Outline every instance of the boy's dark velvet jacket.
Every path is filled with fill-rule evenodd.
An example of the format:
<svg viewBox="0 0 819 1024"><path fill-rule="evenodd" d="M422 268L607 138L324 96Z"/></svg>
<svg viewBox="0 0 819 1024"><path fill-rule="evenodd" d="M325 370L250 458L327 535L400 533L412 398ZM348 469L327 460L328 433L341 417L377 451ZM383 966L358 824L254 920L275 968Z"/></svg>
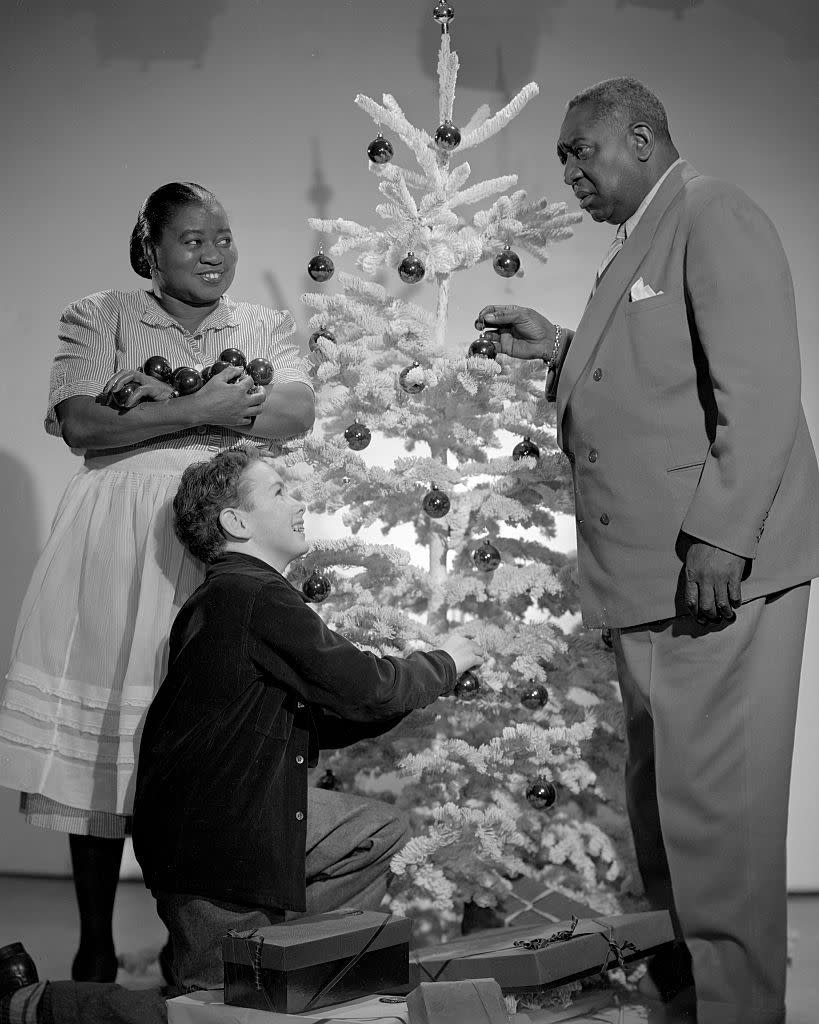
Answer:
<svg viewBox="0 0 819 1024"><path fill-rule="evenodd" d="M456 680L455 664L446 652L414 653L405 659L373 656L329 629L281 573L254 557L229 552L209 567L204 581L181 609L171 629L168 672L148 712L140 743L133 825L134 848L149 889L187 893L238 904L305 911L305 854L308 766L316 764L319 748L343 746L388 731L407 713L452 690Z"/></svg>

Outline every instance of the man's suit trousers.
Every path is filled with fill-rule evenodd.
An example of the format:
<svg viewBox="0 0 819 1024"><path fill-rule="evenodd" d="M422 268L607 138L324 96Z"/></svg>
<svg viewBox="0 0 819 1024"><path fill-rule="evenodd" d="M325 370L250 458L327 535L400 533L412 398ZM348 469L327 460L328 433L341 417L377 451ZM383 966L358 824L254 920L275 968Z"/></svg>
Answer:
<svg viewBox="0 0 819 1024"><path fill-rule="evenodd" d="M651 905L672 910L678 930L690 950L697 998L698 1024L780 1024L784 1023L787 943L786 888L786 836L790 776L798 692L810 583L741 605L734 622L721 628L700 625L686 616L612 631L625 714L628 748L626 775L628 807L640 871Z"/></svg>

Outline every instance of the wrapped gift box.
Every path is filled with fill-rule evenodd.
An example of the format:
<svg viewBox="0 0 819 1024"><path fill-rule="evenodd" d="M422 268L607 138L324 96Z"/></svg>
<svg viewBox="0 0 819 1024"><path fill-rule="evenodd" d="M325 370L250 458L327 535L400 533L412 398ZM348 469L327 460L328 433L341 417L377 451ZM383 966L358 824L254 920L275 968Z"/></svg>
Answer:
<svg viewBox="0 0 819 1024"><path fill-rule="evenodd" d="M300 1021L324 1024L328 1021L351 1022L377 1021L381 1024L407 1024L409 1019L406 1001L402 999L382 1003L380 996L371 996L307 1013L291 1014L239 1007L225 1004L222 991L192 992L167 1001L168 1024L295 1024Z"/></svg>
<svg viewBox="0 0 819 1024"><path fill-rule="evenodd" d="M509 1024L509 1016L500 987L494 979L487 978L456 982L422 983L407 996L409 1024L463 1024L467 1022L480 1022L484 1024Z"/></svg>
<svg viewBox="0 0 819 1024"><path fill-rule="evenodd" d="M572 917L583 918L596 917L596 911L591 907L567 896L536 878L522 877L513 882L511 892L504 898L502 912L504 925L508 927L547 925L566 921Z"/></svg>
<svg viewBox="0 0 819 1024"><path fill-rule="evenodd" d="M646 956L675 939L670 917L664 910L651 912L580 919L575 926L569 921L556 924L514 927L476 932L465 938L446 944L414 951L410 959L410 985L414 987L422 982L463 980L471 978L494 978L503 989L550 987Z"/></svg>
<svg viewBox="0 0 819 1024"><path fill-rule="evenodd" d="M249 932L230 932L222 941L226 1004L285 1013L298 1013L388 990L406 989L408 980L409 942L412 924L411 920L373 911L340 910L320 915L304 916Z"/></svg>

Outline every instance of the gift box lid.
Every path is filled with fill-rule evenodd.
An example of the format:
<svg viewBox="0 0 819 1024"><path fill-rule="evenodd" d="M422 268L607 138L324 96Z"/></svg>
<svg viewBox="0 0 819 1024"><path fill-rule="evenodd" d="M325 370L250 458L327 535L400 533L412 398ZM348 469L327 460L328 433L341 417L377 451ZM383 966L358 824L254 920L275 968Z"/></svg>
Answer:
<svg viewBox="0 0 819 1024"><path fill-rule="evenodd" d="M318 915L305 916L250 931L228 933L222 940L223 961L232 963L254 965L262 969L289 971L350 957L404 943L408 945L412 927L412 920L374 911L343 909Z"/></svg>
<svg viewBox="0 0 819 1024"><path fill-rule="evenodd" d="M617 963L616 948L624 960L630 960L674 940L674 935L670 915L665 911L649 912L582 919L573 927L572 922L519 926L473 933L467 937L447 944L415 951L410 956L411 976L421 981L455 980L491 976L504 988L521 988L555 984Z"/></svg>

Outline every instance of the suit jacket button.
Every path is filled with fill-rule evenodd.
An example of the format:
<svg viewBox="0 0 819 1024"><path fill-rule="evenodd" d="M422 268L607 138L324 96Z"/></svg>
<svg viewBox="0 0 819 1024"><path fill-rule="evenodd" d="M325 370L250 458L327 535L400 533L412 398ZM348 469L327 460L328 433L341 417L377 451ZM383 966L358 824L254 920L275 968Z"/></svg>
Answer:
<svg viewBox="0 0 819 1024"><path fill-rule="evenodd" d="M296 820L300 821L304 820L304 813L300 811L299 811L295 813Z"/></svg>
<svg viewBox="0 0 819 1024"><path fill-rule="evenodd" d="M606 526L610 524L610 519L607 513L603 513L600 517L600 521L602 525Z"/></svg>
<svg viewBox="0 0 819 1024"><path fill-rule="evenodd" d="M598 460L598 452L596 449L592 449L589 451L588 458L589 462L594 463Z"/></svg>
<svg viewBox="0 0 819 1024"><path fill-rule="evenodd" d="M296 705L297 709L303 709L305 706L304 702L298 701Z"/></svg>
<svg viewBox="0 0 819 1024"><path fill-rule="evenodd" d="M304 757L300 754L296 756L295 760L297 764L302 765L304 762Z"/></svg>
<svg viewBox="0 0 819 1024"><path fill-rule="evenodd" d="M596 381L600 381L603 377L603 372L600 368L596 368L593 373L593 379Z"/></svg>

